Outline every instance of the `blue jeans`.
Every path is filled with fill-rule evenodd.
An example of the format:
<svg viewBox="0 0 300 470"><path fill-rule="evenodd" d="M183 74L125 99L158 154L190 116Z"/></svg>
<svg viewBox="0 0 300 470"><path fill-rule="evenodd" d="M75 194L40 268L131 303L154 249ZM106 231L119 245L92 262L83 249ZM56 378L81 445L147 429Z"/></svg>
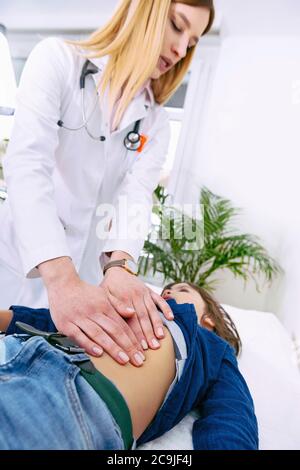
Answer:
<svg viewBox="0 0 300 470"><path fill-rule="evenodd" d="M123 442L120 429L105 403L81 375L80 370L74 362L86 361L88 357L83 353L69 355L55 348L40 337L29 337L25 335L13 335L0 339L0 449L96 449L111 450L124 449Z"/></svg>

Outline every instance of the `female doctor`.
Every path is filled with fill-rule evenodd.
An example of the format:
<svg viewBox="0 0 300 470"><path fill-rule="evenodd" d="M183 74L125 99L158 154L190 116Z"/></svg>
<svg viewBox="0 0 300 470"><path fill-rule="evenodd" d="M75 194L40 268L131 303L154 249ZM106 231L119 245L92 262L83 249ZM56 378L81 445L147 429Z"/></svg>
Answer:
<svg viewBox="0 0 300 470"><path fill-rule="evenodd" d="M8 308L12 304L50 308L52 318L58 330L70 337L91 355L100 356L105 351L120 364L130 362L136 366L143 365L143 349L160 347L158 339L163 338L162 322L157 311L158 306L169 320L173 317L167 303L135 276L137 260L149 227L153 191L157 185L168 147L169 126L166 112L162 106L174 93L181 83L189 67L199 38L210 29L214 16L213 0L122 0L110 21L86 41L68 42L54 38L45 39L34 48L25 66L18 91L14 126L4 165L8 197L0 209L0 308Z"/></svg>

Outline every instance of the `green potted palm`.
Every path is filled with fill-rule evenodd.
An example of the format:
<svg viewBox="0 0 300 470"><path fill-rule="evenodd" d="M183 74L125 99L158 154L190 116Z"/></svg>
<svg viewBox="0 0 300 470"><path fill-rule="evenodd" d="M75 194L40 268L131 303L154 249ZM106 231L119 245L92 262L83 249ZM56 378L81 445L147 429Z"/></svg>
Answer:
<svg viewBox="0 0 300 470"><path fill-rule="evenodd" d="M233 220L241 212L230 201L214 194L205 187L201 189L200 198L200 206L202 210L202 218L182 213L184 212L168 204L169 197L165 189L159 185L154 192L156 202L153 208L153 215L156 220L146 241L139 262L139 273L144 276L153 276L158 274L163 278L163 282L178 281L189 281L210 291L216 289L216 273L220 270L230 270L235 277L242 278L246 283L251 277L255 282L258 291L260 288L260 283L263 279L270 283L282 270L276 260L271 257L261 243L258 237L245 233L239 233L234 227ZM196 242L186 235L184 227L188 223L191 229L189 233L198 234Z"/></svg>

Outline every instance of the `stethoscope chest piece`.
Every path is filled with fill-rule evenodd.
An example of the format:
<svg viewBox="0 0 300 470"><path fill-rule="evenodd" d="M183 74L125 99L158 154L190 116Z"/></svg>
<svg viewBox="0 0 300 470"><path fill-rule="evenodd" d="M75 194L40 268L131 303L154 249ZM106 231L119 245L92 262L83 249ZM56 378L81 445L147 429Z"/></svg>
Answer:
<svg viewBox="0 0 300 470"><path fill-rule="evenodd" d="M124 144L127 150L135 151L138 150L141 144L140 134L137 132L133 131L128 133L124 140Z"/></svg>

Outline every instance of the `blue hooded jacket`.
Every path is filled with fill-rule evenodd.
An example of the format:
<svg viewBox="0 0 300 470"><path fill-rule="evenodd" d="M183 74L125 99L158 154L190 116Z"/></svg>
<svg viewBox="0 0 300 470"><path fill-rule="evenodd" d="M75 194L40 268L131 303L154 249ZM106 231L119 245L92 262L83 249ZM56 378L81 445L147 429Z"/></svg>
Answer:
<svg viewBox="0 0 300 470"><path fill-rule="evenodd" d="M246 383L238 368L237 362L233 348L225 341L213 333L199 325L194 305L190 304L177 304L175 300L171 299L167 301L174 314L174 320L178 325L183 333L187 348L187 357L183 371L179 381L174 387L164 404L148 427L137 441L137 446L159 437L179 423L188 413L196 408L200 413L200 418L193 423L193 443L194 449L208 450L235 450L258 449L258 428L252 399ZM15 325L15 321L22 321L45 331L56 331L48 309L34 309L18 306L11 306L14 314L6 334L22 333Z"/></svg>
<svg viewBox="0 0 300 470"><path fill-rule="evenodd" d="M182 376L171 392L168 398L152 422L138 440L137 445L143 444L160 436L180 422L191 410L197 408L201 417L194 422L192 431L194 449L208 450L217 449L253 450L258 449L258 428L252 399L246 383L238 368L237 362L233 348L225 341L213 333L199 326L194 304L177 304L175 300L171 299L167 301L174 314L174 320L183 332L187 347L187 357Z"/></svg>

